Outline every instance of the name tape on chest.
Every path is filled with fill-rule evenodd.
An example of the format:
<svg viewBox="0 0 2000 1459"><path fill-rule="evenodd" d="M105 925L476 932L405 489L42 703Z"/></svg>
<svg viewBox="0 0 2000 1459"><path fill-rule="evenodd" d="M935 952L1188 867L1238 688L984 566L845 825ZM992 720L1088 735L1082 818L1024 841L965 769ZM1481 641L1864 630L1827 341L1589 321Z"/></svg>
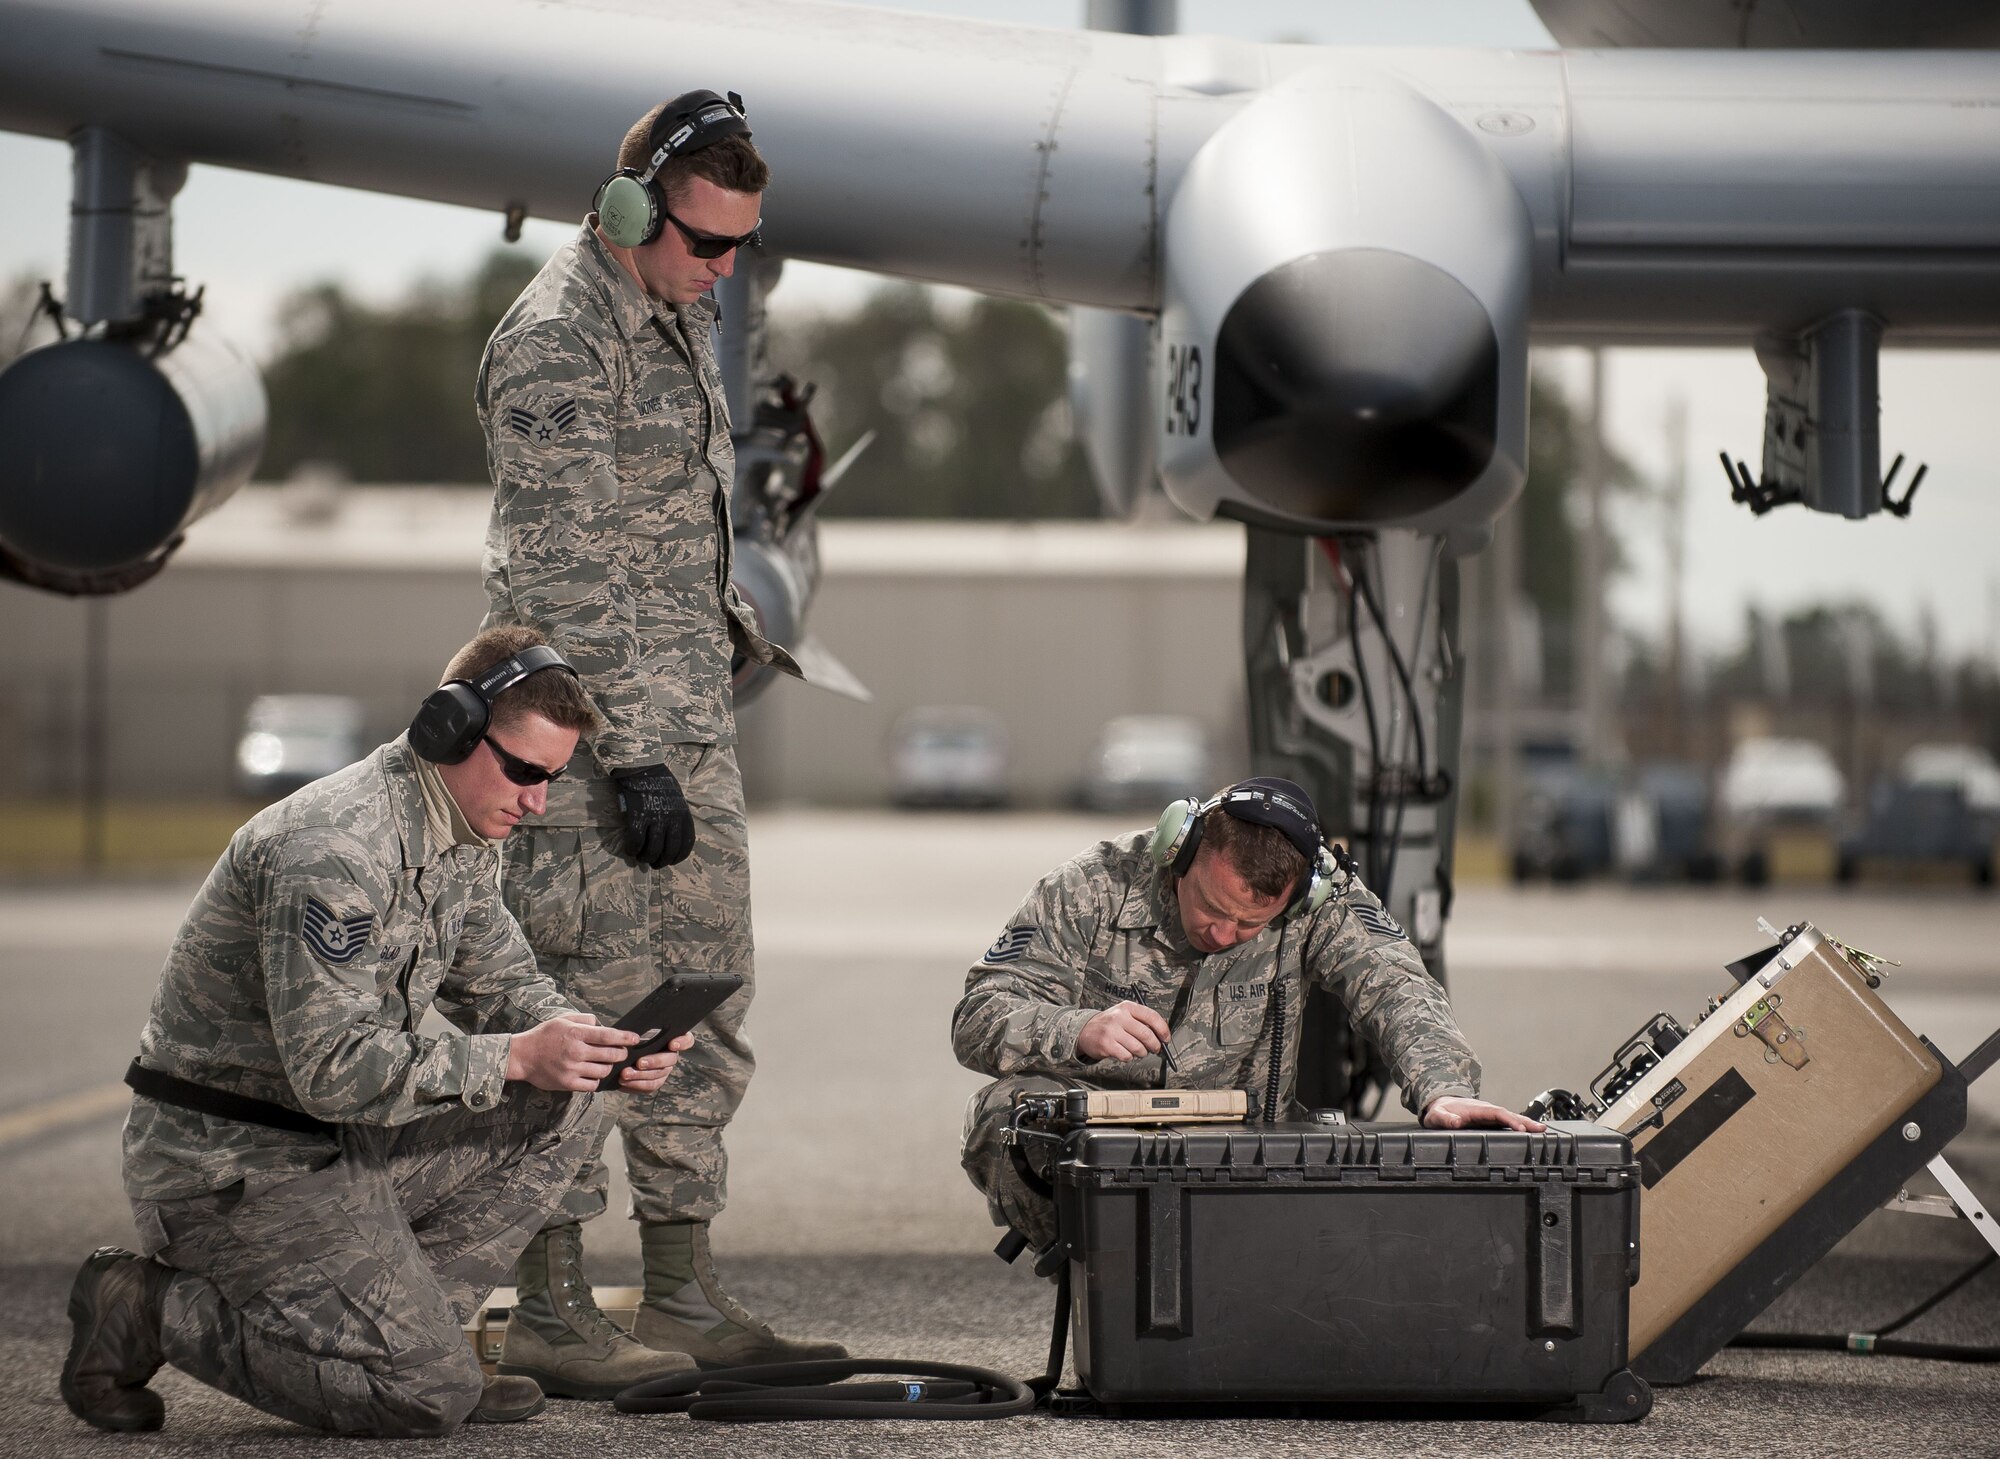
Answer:
<svg viewBox="0 0 2000 1459"><path fill-rule="evenodd" d="M303 916L303 933L305 941L314 954L330 964L343 965L354 959L366 945L374 924L373 913L342 918L315 898L308 897Z"/></svg>
<svg viewBox="0 0 2000 1459"><path fill-rule="evenodd" d="M987 963L1002 964L1017 960L1024 955L1037 930L1032 925L1008 927L985 953L983 961Z"/></svg>
<svg viewBox="0 0 2000 1459"><path fill-rule="evenodd" d="M507 422L510 429L522 438L535 444L547 444L555 440L577 419L577 406L572 396L559 401L542 414L537 414L520 407L510 407L507 413Z"/></svg>
<svg viewBox="0 0 2000 1459"><path fill-rule="evenodd" d="M1389 940L1407 940L1407 932L1385 910L1371 903L1357 902L1352 904L1352 912L1357 922L1364 928L1379 937Z"/></svg>

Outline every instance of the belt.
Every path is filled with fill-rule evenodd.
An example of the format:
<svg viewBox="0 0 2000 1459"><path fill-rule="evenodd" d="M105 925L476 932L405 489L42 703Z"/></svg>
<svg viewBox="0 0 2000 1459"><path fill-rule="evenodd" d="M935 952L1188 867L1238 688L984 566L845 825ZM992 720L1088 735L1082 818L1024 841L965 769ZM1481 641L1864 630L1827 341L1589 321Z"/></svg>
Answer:
<svg viewBox="0 0 2000 1459"><path fill-rule="evenodd" d="M145 1067L135 1058L125 1073L124 1082L139 1095L161 1102L219 1118L248 1123L294 1133L337 1139L339 1126L276 1103L203 1085Z"/></svg>

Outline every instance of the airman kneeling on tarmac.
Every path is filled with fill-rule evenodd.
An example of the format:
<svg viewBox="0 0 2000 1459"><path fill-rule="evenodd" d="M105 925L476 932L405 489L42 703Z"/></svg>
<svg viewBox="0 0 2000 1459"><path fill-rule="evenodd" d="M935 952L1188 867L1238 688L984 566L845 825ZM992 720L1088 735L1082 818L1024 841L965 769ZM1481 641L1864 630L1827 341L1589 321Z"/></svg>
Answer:
<svg viewBox="0 0 2000 1459"><path fill-rule="evenodd" d="M497 892L497 847L523 815L535 813L597 716L572 670L531 628L487 630L458 654L406 735L260 813L236 833L190 910L171 950L128 1081L136 1092L124 1135L124 1180L145 1254L104 1247L85 1261L68 1300L74 1334L60 1380L65 1403L84 1421L113 1431L158 1429L165 1406L146 1385L163 1362L277 1416L325 1431L386 1437L443 1435L464 1422L509 1422L540 1411L544 1394L531 1377L484 1378L461 1328L570 1190L598 1127L591 1094L640 1036L595 1023L546 978ZM626 1383L693 1367L686 1355L650 1351L621 1333L610 1365ZM657 1091L690 1036L622 1071L621 1089ZM417 1028L432 1007L454 1026L435 1036Z"/></svg>

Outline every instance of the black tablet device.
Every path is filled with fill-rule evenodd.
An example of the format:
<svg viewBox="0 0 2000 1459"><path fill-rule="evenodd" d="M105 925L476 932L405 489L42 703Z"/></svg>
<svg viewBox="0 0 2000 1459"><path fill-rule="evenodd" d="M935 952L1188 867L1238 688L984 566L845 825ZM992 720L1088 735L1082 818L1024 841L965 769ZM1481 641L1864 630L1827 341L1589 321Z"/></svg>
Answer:
<svg viewBox="0 0 2000 1459"><path fill-rule="evenodd" d="M615 1024L616 1028L651 1035L629 1049L621 1062L600 1082L599 1090L617 1090L622 1072L642 1057L663 1050L674 1039L687 1032L743 985L742 977L732 974L683 974L671 976Z"/></svg>

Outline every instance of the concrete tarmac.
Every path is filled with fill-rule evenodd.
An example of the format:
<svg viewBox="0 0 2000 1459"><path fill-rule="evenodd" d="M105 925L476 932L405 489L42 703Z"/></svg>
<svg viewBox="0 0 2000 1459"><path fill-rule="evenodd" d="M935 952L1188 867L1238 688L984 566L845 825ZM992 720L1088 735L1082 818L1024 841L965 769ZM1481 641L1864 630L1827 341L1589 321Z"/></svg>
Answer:
<svg viewBox="0 0 2000 1459"><path fill-rule="evenodd" d="M790 1331L838 1337L859 1353L983 1363L1023 1375L1040 1371L1048 1338L1050 1286L990 1256L996 1234L955 1160L964 1099L981 1081L951 1061L945 1027L966 972L1040 873L1123 824L1081 817L772 813L752 818L760 988L750 1024L760 1069L732 1134L731 1202L715 1233L723 1272L749 1303ZM163 957L196 882L0 890L0 976L10 992L0 1051L0 1454L86 1454L119 1448L257 1456L298 1453L326 1442L163 1371L169 1424L160 1435L118 1440L83 1428L62 1408L54 1383L69 1332L62 1305L75 1264L93 1245L134 1239L118 1180L119 1075L133 1051ZM992 1424L875 1423L725 1427L559 1402L528 1425L461 1432L454 1450L479 1453L1070 1454L1574 1454L1983 1455L2000 1453L2000 1376L1993 1367L1823 1353L1727 1350L1688 1388L1659 1391L1651 1417L1633 1426L1574 1428L1506 1421L1018 1420ZM1847 942L1896 959L1884 996L1949 1056L1961 1057L2000 1022L2000 901L1967 889L1471 889L1462 891L1451 922L1449 980L1461 1024L1486 1065L1488 1096L1516 1106L1550 1084L1582 1089L1622 1039L1661 1009L1688 1020L1729 983L1720 965L1764 943L1754 923L1809 919ZM1872 1217L1757 1324L1773 1332L1869 1331L1912 1307L1986 1250L1965 1224L1885 1212ZM1989 1268L1904 1334L1937 1342L2000 1345L2000 1268ZM2000 1200L2000 1073L1974 1089L1974 1125L1949 1154L1982 1198ZM587 1235L593 1279L625 1284L639 1279L636 1233L618 1199Z"/></svg>

